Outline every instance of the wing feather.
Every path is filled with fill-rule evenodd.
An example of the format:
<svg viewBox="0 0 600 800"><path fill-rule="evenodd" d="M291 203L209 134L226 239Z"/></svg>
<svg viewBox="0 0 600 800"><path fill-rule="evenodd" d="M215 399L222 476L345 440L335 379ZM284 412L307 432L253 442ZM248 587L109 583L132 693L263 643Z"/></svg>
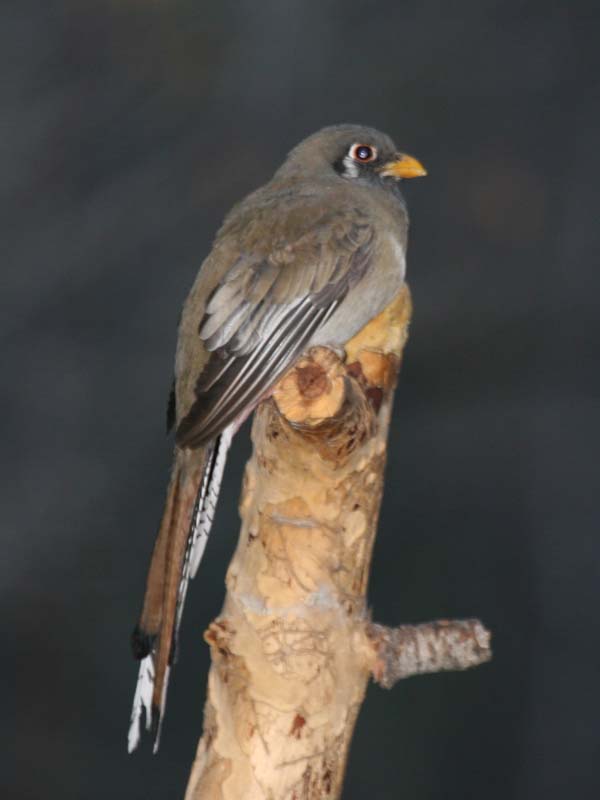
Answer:
<svg viewBox="0 0 600 800"><path fill-rule="evenodd" d="M337 216L332 226L330 212L295 240L265 254L246 252L239 256L210 295L198 331L210 356L196 383L196 399L177 427L177 441L180 446L193 448L204 444L237 419L242 418L252 409L305 348L315 333L333 313L350 288L362 278L373 262L374 240L373 227L357 208Z"/></svg>

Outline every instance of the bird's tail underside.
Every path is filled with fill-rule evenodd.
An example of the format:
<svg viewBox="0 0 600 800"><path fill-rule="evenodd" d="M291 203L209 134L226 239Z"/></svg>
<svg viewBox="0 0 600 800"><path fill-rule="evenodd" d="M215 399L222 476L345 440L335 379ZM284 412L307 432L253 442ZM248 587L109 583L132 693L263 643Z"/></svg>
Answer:
<svg viewBox="0 0 600 800"><path fill-rule="evenodd" d="M142 614L132 636L133 653L140 664L128 736L128 749L131 753L139 743L142 725L142 713L145 712L145 728L153 731L155 753L158 748L170 669L176 657L177 637L189 582L195 575L204 551L212 523L227 454L233 432L230 427L223 431L212 444L196 450L178 450L175 458L163 516L156 541L149 570Z"/></svg>

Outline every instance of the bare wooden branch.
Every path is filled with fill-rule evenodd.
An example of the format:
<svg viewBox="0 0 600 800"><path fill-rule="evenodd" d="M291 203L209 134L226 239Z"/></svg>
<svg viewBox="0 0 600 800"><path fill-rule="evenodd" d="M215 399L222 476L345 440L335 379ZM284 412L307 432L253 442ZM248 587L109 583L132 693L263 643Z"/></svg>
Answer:
<svg viewBox="0 0 600 800"><path fill-rule="evenodd" d="M212 656L203 732L187 788L186 800L318 800L340 796L347 754L356 719L370 674L386 685L411 672L466 666L474 647L459 638L469 629L472 639L483 642L482 633L470 623L435 624L391 631L370 623L365 598L382 491L387 437L395 382L410 318L410 296L407 288L347 345L345 361L326 347L313 349L279 383L270 400L261 404L255 415L252 435L254 450L246 469L240 508L242 525L238 547L226 575L227 593L222 613L205 634Z"/></svg>
<svg viewBox="0 0 600 800"><path fill-rule="evenodd" d="M384 688L391 688L398 680L420 674L451 670L462 670L482 664L491 659L490 634L478 619L449 621L443 620L417 625L404 625L394 628L373 624L367 628L376 656L372 671L374 679Z"/></svg>

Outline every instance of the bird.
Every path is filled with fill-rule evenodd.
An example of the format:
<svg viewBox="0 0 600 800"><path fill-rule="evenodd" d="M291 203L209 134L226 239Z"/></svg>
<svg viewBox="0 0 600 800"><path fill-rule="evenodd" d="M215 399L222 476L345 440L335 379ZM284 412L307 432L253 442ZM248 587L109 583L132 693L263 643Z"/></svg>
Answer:
<svg viewBox="0 0 600 800"><path fill-rule="evenodd" d="M343 355L345 344L388 305L404 286L409 213L399 187L400 181L427 174L419 160L398 150L389 136L371 127L345 124L323 128L295 146L270 180L233 207L224 220L184 304L179 325L173 384L168 405L168 428L175 431L174 457L162 519L152 554L141 614L131 638L133 654L140 663L128 735L129 753L137 747L144 727L154 735L154 753L158 749L170 672L176 658L178 633L190 580L195 576L205 548L213 519L228 450L236 431L289 368L311 347L325 346Z"/></svg>

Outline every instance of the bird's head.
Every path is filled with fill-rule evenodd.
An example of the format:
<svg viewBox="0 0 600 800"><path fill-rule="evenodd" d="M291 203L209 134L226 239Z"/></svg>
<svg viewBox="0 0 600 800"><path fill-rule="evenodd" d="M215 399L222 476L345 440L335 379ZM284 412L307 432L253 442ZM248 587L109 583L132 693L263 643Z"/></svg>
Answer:
<svg viewBox="0 0 600 800"><path fill-rule="evenodd" d="M415 158L406 154L399 152L389 136L373 128L356 125L339 125L325 128L305 139L291 151L281 170L286 173L300 173L306 175L326 175L332 172L345 179L373 183L394 183L400 180L423 176L427 174L421 163Z"/></svg>

